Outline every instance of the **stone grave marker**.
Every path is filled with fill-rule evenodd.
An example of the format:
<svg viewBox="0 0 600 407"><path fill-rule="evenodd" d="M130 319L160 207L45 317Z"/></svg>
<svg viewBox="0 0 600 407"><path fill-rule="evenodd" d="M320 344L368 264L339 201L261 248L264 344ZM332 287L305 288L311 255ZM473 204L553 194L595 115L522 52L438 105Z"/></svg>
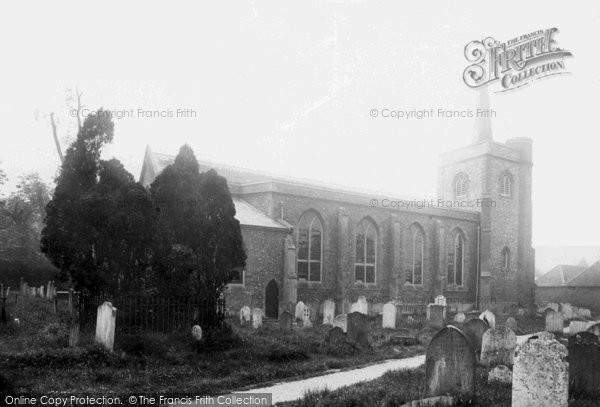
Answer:
<svg viewBox="0 0 600 407"><path fill-rule="evenodd" d="M596 323L588 328L587 331L588 332L595 334L595 335L600 337L600 323Z"/></svg>
<svg viewBox="0 0 600 407"><path fill-rule="evenodd" d="M444 322L445 306L441 305L433 304L429 304L428 307L429 322L431 326L440 328L444 326Z"/></svg>
<svg viewBox="0 0 600 407"><path fill-rule="evenodd" d="M390 302L383 305L382 328L386 328L395 329L396 325L396 306Z"/></svg>
<svg viewBox="0 0 600 407"><path fill-rule="evenodd" d="M520 346L514 361L512 387L512 407L526 407L541 406L568 407L568 394L569 380L567 356L567 348L555 339L548 339L532 336L529 340Z"/></svg>
<svg viewBox="0 0 600 407"><path fill-rule="evenodd" d="M309 307L305 307L302 319L302 324L304 328L312 328L313 326L313 324L311 318L311 310Z"/></svg>
<svg viewBox="0 0 600 407"><path fill-rule="evenodd" d="M578 333L587 331L588 327L588 323L585 321L581 321L571 320L569 324L569 334L570 336L574 335Z"/></svg>
<svg viewBox="0 0 600 407"><path fill-rule="evenodd" d="M551 310L546 312L545 319L545 331L551 332L562 333L564 325L564 317L562 313Z"/></svg>
<svg viewBox="0 0 600 407"><path fill-rule="evenodd" d="M454 317L453 321L457 323L461 324L465 322L466 318L465 314L462 312L458 312Z"/></svg>
<svg viewBox="0 0 600 407"><path fill-rule="evenodd" d="M368 314L368 303L365 296L360 296L356 302L351 304L350 312L358 312L362 313L366 315Z"/></svg>
<svg viewBox="0 0 600 407"><path fill-rule="evenodd" d="M300 301L297 302L295 309L295 318L298 320L302 320L303 318L305 307L305 306L304 302Z"/></svg>
<svg viewBox="0 0 600 407"><path fill-rule="evenodd" d="M600 390L600 338L592 333L588 332L580 332L569 338L568 346L569 354L569 375L570 389L577 393L583 393L589 395L596 395Z"/></svg>
<svg viewBox="0 0 600 407"><path fill-rule="evenodd" d="M198 325L194 325L192 328L192 337L193 337L195 341L200 342L202 339L202 328Z"/></svg>
<svg viewBox="0 0 600 407"><path fill-rule="evenodd" d="M474 318L466 322L462 327L462 331L465 335L470 341L473 347L473 349L476 355L480 355L482 344L482 338L485 332L490 328L488 324L484 321L478 318Z"/></svg>
<svg viewBox="0 0 600 407"><path fill-rule="evenodd" d="M279 326L282 331L286 332L290 332L292 329L292 325L294 317L291 313L287 311L283 311L279 317Z"/></svg>
<svg viewBox="0 0 600 407"><path fill-rule="evenodd" d="M251 309L247 306L243 306L240 310L239 317L240 315L240 325L244 326L245 324L250 322L251 320Z"/></svg>
<svg viewBox="0 0 600 407"><path fill-rule="evenodd" d="M97 308L97 316L95 338L96 342L110 351L112 351L114 347L114 342L116 323L116 317L117 309L109 302L105 302Z"/></svg>
<svg viewBox="0 0 600 407"><path fill-rule="evenodd" d="M470 342L461 330L453 326L447 326L437 332L430 342L426 352L425 368L426 372L426 396L430 397L443 395L456 392L467 394L472 394L475 390L475 374L476 360L474 351Z"/></svg>
<svg viewBox="0 0 600 407"><path fill-rule="evenodd" d="M343 332L347 332L347 315L345 314L340 314L335 317L332 323L333 327L337 327L342 328Z"/></svg>
<svg viewBox="0 0 600 407"><path fill-rule="evenodd" d="M495 328L495 315L490 310L486 310L479 315L479 319L483 320L483 321L487 322L490 328Z"/></svg>
<svg viewBox="0 0 600 407"><path fill-rule="evenodd" d="M257 329L262 327L263 319L263 311L259 308L254 308L252 311L252 327L253 329Z"/></svg>
<svg viewBox="0 0 600 407"><path fill-rule="evenodd" d="M347 339L349 342L358 344L362 346L368 346L368 330L367 323L368 323L366 315L360 312L354 312L347 315Z"/></svg>
<svg viewBox="0 0 600 407"><path fill-rule="evenodd" d="M514 317L509 317L505 322L504 326L505 326L510 329L514 332L517 330L518 326L517 322Z"/></svg>
<svg viewBox="0 0 600 407"><path fill-rule="evenodd" d="M505 326L497 326L499 327L489 329L482 335L482 343L480 359L480 365L488 367L494 367L498 365L504 365L510 367L513 365L513 360L517 343L517 339L515 333L509 328Z"/></svg>
<svg viewBox="0 0 600 407"><path fill-rule="evenodd" d="M434 304L439 305L447 306L446 299L443 295L437 295L434 300Z"/></svg>
<svg viewBox="0 0 600 407"><path fill-rule="evenodd" d="M339 327L334 327L329 330L328 339L329 346L334 347L341 347L346 341L346 333Z"/></svg>
<svg viewBox="0 0 600 407"><path fill-rule="evenodd" d="M323 324L326 325L332 325L335 315L335 303L332 299L328 299L324 301L323 306Z"/></svg>

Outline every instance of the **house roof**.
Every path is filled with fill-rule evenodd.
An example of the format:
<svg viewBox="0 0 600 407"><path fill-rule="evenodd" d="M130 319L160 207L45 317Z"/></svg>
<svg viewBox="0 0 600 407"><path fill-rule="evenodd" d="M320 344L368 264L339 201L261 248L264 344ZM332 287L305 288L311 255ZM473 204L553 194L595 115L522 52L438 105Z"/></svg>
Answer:
<svg viewBox="0 0 600 407"><path fill-rule="evenodd" d="M565 265L558 265L553 268L549 271L543 275L536 279L535 284L539 287L557 287L565 285L584 271L585 267L581 266Z"/></svg>
<svg viewBox="0 0 600 407"><path fill-rule="evenodd" d="M600 260L587 268L581 273L576 276L576 277L569 281L567 285L571 287L600 287Z"/></svg>

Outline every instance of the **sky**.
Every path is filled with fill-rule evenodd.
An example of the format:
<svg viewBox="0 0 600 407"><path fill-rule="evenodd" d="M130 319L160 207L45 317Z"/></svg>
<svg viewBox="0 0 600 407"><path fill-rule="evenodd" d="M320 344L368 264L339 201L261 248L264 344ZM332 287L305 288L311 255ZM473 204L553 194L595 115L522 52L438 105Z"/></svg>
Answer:
<svg viewBox="0 0 600 407"><path fill-rule="evenodd" d="M0 137L0 166L11 179L3 192L8 194L20 175L36 171L50 183L60 166L47 115L54 111L63 148L75 137L76 122L66 101L67 89L79 88L87 112L103 107L130 116L115 120L115 140L102 152L105 158L116 157L138 179L146 145L158 152L176 154L180 146L188 142L199 159L362 189L386 191L394 198L434 199L439 154L471 143L474 118L442 118L404 119L372 117L370 112L424 110L463 111L476 108L476 92L466 86L461 76L468 63L464 55L465 44L491 36L502 42L540 29L558 27L557 43L574 54L565 61L569 74L550 78L511 92L490 94L490 106L496 113L492 121L494 139L499 142L515 137L533 138L533 245L600 246L600 190L598 180L598 96L600 92L600 46L600 3L595 0L565 3L548 1L485 3L480 2L304 1L289 2L252 0L209 2L4 2L0 7L0 42L3 55L0 82L0 105L3 127ZM155 111L171 117L147 117Z"/></svg>

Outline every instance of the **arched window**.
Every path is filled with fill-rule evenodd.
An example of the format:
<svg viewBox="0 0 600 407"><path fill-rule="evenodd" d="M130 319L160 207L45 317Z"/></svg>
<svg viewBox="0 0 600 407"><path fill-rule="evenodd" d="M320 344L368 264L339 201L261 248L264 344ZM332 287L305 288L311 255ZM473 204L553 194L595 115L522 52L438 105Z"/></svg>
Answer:
<svg viewBox="0 0 600 407"><path fill-rule="evenodd" d="M321 281L322 249L322 236L323 232L322 224L317 214L311 211L303 215L298 226L298 238L297 267L298 279L310 281Z"/></svg>
<svg viewBox="0 0 600 407"><path fill-rule="evenodd" d="M410 262L406 277L406 282L411 284L420 285L424 284L423 283L424 237L421 228L415 225L410 226L411 236L411 243Z"/></svg>
<svg viewBox="0 0 600 407"><path fill-rule="evenodd" d="M468 180L466 175L462 173L456 176L454 182L454 188L455 198L464 198L467 196L468 192Z"/></svg>
<svg viewBox="0 0 600 407"><path fill-rule="evenodd" d="M507 172L504 172L500 178L500 195L506 197L511 197L512 195L512 184L513 180L511 174Z"/></svg>
<svg viewBox="0 0 600 407"><path fill-rule="evenodd" d="M506 272L510 271L510 250L507 246L502 249L501 255L502 261L502 270Z"/></svg>
<svg viewBox="0 0 600 407"><path fill-rule="evenodd" d="M358 226L356 233L356 247L355 270L355 282L371 283L375 283L377 252L377 232L374 224L368 220L364 219Z"/></svg>
<svg viewBox="0 0 600 407"><path fill-rule="evenodd" d="M447 279L449 285L463 286L464 253L464 239L460 232L456 232L452 248L448 255Z"/></svg>

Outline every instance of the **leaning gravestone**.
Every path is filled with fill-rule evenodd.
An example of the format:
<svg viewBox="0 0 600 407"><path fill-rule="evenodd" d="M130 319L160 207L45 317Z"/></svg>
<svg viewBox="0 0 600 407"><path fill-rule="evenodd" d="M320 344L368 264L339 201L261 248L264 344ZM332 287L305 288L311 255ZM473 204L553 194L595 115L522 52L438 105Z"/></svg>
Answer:
<svg viewBox="0 0 600 407"><path fill-rule="evenodd" d="M252 328L255 329L262 327L263 319L263 313L261 309L259 308L254 308L252 311Z"/></svg>
<svg viewBox="0 0 600 407"><path fill-rule="evenodd" d="M430 342L426 352L425 368L426 372L426 396L430 397L443 395L456 392L470 394L475 392L475 374L476 360L474 350L468 338L457 328L453 326L447 326L437 332Z"/></svg>
<svg viewBox="0 0 600 407"><path fill-rule="evenodd" d="M534 335L518 349L514 362L512 388L512 407L552 406L561 407L568 407L568 375L567 348L555 339L540 338Z"/></svg>
<svg viewBox="0 0 600 407"><path fill-rule="evenodd" d="M457 323L461 324L465 322L466 318L465 314L462 312L458 312L454 317L453 321Z"/></svg>
<svg viewBox="0 0 600 407"><path fill-rule="evenodd" d="M493 367L499 365L512 366L517 343L517 339L515 333L510 328L503 326L488 329L483 335L480 361L480 365L488 367Z"/></svg>
<svg viewBox="0 0 600 407"><path fill-rule="evenodd" d="M340 314L335 317L333 321L333 327L337 327L342 328L343 332L347 332L347 315L345 314Z"/></svg>
<svg viewBox="0 0 600 407"><path fill-rule="evenodd" d="M587 333L588 332L595 334L595 335L600 337L600 323L598 323L591 326L587 329Z"/></svg>
<svg viewBox="0 0 600 407"><path fill-rule="evenodd" d="M239 317L240 315L240 325L244 326L247 323L251 321L251 309L247 306L243 306L240 310Z"/></svg>
<svg viewBox="0 0 600 407"><path fill-rule="evenodd" d="M396 325L396 306L392 303L386 303L383 307L382 328L386 328L395 329Z"/></svg>
<svg viewBox="0 0 600 407"><path fill-rule="evenodd" d="M298 320L302 320L303 318L305 308L305 304L301 301L298 301L295 308L295 318Z"/></svg>
<svg viewBox="0 0 600 407"><path fill-rule="evenodd" d="M578 333L587 331L588 327L588 323L585 321L579 321L571 320L569 324L569 335L574 335Z"/></svg>
<svg viewBox="0 0 600 407"><path fill-rule="evenodd" d="M313 324L311 318L311 309L308 307L307 306L304 310L303 316L302 319L302 323L304 328L312 328L313 326Z"/></svg>
<svg viewBox="0 0 600 407"><path fill-rule="evenodd" d="M364 346L368 346L367 317L365 314L358 312L354 312L347 315L347 338L349 342L358 344Z"/></svg>
<svg viewBox="0 0 600 407"><path fill-rule="evenodd" d="M483 320L483 321L487 322L490 328L495 328L495 316L490 310L486 310L479 315L479 319Z"/></svg>
<svg viewBox="0 0 600 407"><path fill-rule="evenodd" d="M114 342L116 323L116 317L117 309L109 302L105 302L97 308L97 314L96 329L95 338L96 342L110 351L112 351L114 346Z"/></svg>
<svg viewBox="0 0 600 407"><path fill-rule="evenodd" d="M549 332L558 333L562 333L564 325L564 315L560 312L556 312L552 310L546 312L545 321L545 330Z"/></svg>
<svg viewBox="0 0 600 407"><path fill-rule="evenodd" d="M577 393L583 393L587 395L596 395L600 390L600 339L592 333L588 332L582 332L570 337L568 342L569 350L569 375L570 389Z"/></svg>
<svg viewBox="0 0 600 407"><path fill-rule="evenodd" d="M326 325L332 325L335 315L335 304L333 300L329 299L328 299L324 301L323 308L323 324Z"/></svg>
<svg viewBox="0 0 600 407"><path fill-rule="evenodd" d="M474 352L479 355L481 350L482 344L482 338L485 332L490 328L488 324L484 321L480 319L476 318L468 321L462 326L462 331L465 335L470 341L473 347Z"/></svg>
<svg viewBox="0 0 600 407"><path fill-rule="evenodd" d="M505 322L504 326L505 326L513 331L513 332L517 330L518 326L517 322L514 317L509 317Z"/></svg>
<svg viewBox="0 0 600 407"><path fill-rule="evenodd" d="M281 315L279 317L279 326L281 330L285 332L289 332L292 330L293 316L290 312L286 311L283 311Z"/></svg>
<svg viewBox="0 0 600 407"><path fill-rule="evenodd" d="M339 327L334 327L329 330L328 338L328 342L331 347L341 347L346 341L346 335L343 330Z"/></svg>

